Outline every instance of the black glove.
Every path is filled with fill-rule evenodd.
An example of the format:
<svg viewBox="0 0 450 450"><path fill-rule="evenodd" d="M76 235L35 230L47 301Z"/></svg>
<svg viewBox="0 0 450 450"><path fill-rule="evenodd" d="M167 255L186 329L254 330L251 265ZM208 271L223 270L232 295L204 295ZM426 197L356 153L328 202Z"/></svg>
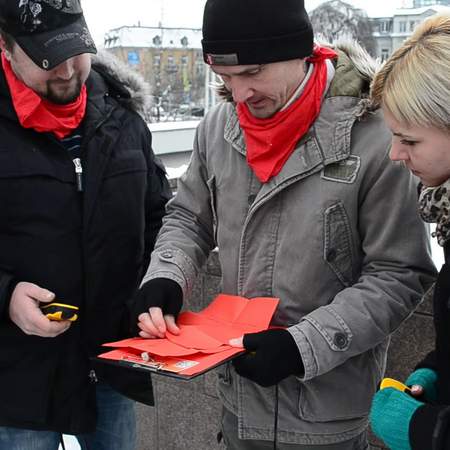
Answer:
<svg viewBox="0 0 450 450"><path fill-rule="evenodd" d="M182 289L178 283L170 279L164 278L154 278L143 284L134 297L131 309L131 314L132 334L137 335L139 331L137 325L139 315L148 311L150 307L160 307L164 315L173 315L176 319L182 307L183 297Z"/></svg>
<svg viewBox="0 0 450 450"><path fill-rule="evenodd" d="M243 340L243 345L250 353L245 354L233 360L233 364L238 374L253 381L262 386L266 387L274 385L290 375L302 375L304 372L304 367L299 350L295 341L291 334L285 329L272 329L257 333L245 334Z"/></svg>

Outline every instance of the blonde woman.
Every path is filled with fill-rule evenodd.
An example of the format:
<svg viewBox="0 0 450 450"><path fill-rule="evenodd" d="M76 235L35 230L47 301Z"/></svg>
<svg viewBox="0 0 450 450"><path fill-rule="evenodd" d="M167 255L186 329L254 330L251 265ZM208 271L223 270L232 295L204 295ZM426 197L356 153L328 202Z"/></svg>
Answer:
<svg viewBox="0 0 450 450"><path fill-rule="evenodd" d="M437 224L436 235L439 244L444 248L445 260L437 281L434 296L434 320L436 331L436 347L406 380L406 384L412 387L412 395L390 388L379 391L374 397L370 417L373 432L392 450L427 450L450 449L450 237L450 14L440 14L427 19L391 57L376 76L372 86L372 100L384 110L385 119L393 134L390 158L394 161L400 161L420 179L418 208L423 220Z"/></svg>

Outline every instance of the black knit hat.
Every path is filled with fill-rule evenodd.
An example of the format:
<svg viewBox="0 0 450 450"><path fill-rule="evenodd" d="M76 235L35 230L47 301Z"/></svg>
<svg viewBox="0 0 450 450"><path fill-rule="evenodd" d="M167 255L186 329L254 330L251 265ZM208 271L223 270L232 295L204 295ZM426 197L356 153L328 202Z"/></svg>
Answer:
<svg viewBox="0 0 450 450"><path fill-rule="evenodd" d="M96 53L96 47L87 27L79 0L0 0L0 28L12 36L21 48L34 63L43 69L50 70L71 57L84 53Z"/></svg>
<svg viewBox="0 0 450 450"><path fill-rule="evenodd" d="M203 38L202 42L204 59L207 64L226 65L236 65L263 64L307 57L313 53L313 31L302 0L208 0L205 6L203 20Z"/></svg>

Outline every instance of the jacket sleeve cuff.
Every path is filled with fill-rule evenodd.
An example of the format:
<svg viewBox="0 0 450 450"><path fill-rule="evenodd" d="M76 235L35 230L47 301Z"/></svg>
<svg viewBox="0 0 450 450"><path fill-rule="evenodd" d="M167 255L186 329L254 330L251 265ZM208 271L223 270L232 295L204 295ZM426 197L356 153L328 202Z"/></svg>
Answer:
<svg viewBox="0 0 450 450"><path fill-rule="evenodd" d="M0 320L2 320L7 316L10 302L11 296L17 284L17 282L12 275L4 272L0 273Z"/></svg>
<svg viewBox="0 0 450 450"><path fill-rule="evenodd" d="M297 324L289 328L289 330L296 341L305 366L305 376L301 380L306 381L328 372L334 368L340 365L348 359L348 350L351 344L353 337L352 331L346 324L344 319L337 313L331 305L319 308L307 315Z"/></svg>
<svg viewBox="0 0 450 450"><path fill-rule="evenodd" d="M306 336L301 329L299 325L290 327L287 331L293 336L298 348L304 368L303 376L296 377L302 381L306 381L311 379L317 376L317 364L315 359L313 350Z"/></svg>
<svg viewBox="0 0 450 450"><path fill-rule="evenodd" d="M157 249L152 253L149 267L142 281L141 286L151 279L158 278L166 278L171 279L176 282L181 286L183 293L183 298L188 298L193 289L194 282L197 276L197 271L192 261L183 251L173 248Z"/></svg>
<svg viewBox="0 0 450 450"><path fill-rule="evenodd" d="M450 438L448 431L449 425L449 408L445 406L439 406L427 404L418 408L415 412L411 420L409 428L409 439L412 450L421 450L435 448L441 450L449 448ZM441 445L434 446L433 440L437 441Z"/></svg>

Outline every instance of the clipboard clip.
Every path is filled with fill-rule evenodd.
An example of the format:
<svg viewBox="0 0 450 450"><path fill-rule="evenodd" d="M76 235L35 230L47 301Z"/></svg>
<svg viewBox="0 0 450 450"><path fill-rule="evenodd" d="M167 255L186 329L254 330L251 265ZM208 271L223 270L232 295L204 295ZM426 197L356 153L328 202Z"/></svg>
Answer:
<svg viewBox="0 0 450 450"><path fill-rule="evenodd" d="M125 355L121 358L123 361L132 362L140 366L144 366L152 369L156 371L161 370L165 367L165 363L155 361L147 352L143 352L140 356L134 355Z"/></svg>

